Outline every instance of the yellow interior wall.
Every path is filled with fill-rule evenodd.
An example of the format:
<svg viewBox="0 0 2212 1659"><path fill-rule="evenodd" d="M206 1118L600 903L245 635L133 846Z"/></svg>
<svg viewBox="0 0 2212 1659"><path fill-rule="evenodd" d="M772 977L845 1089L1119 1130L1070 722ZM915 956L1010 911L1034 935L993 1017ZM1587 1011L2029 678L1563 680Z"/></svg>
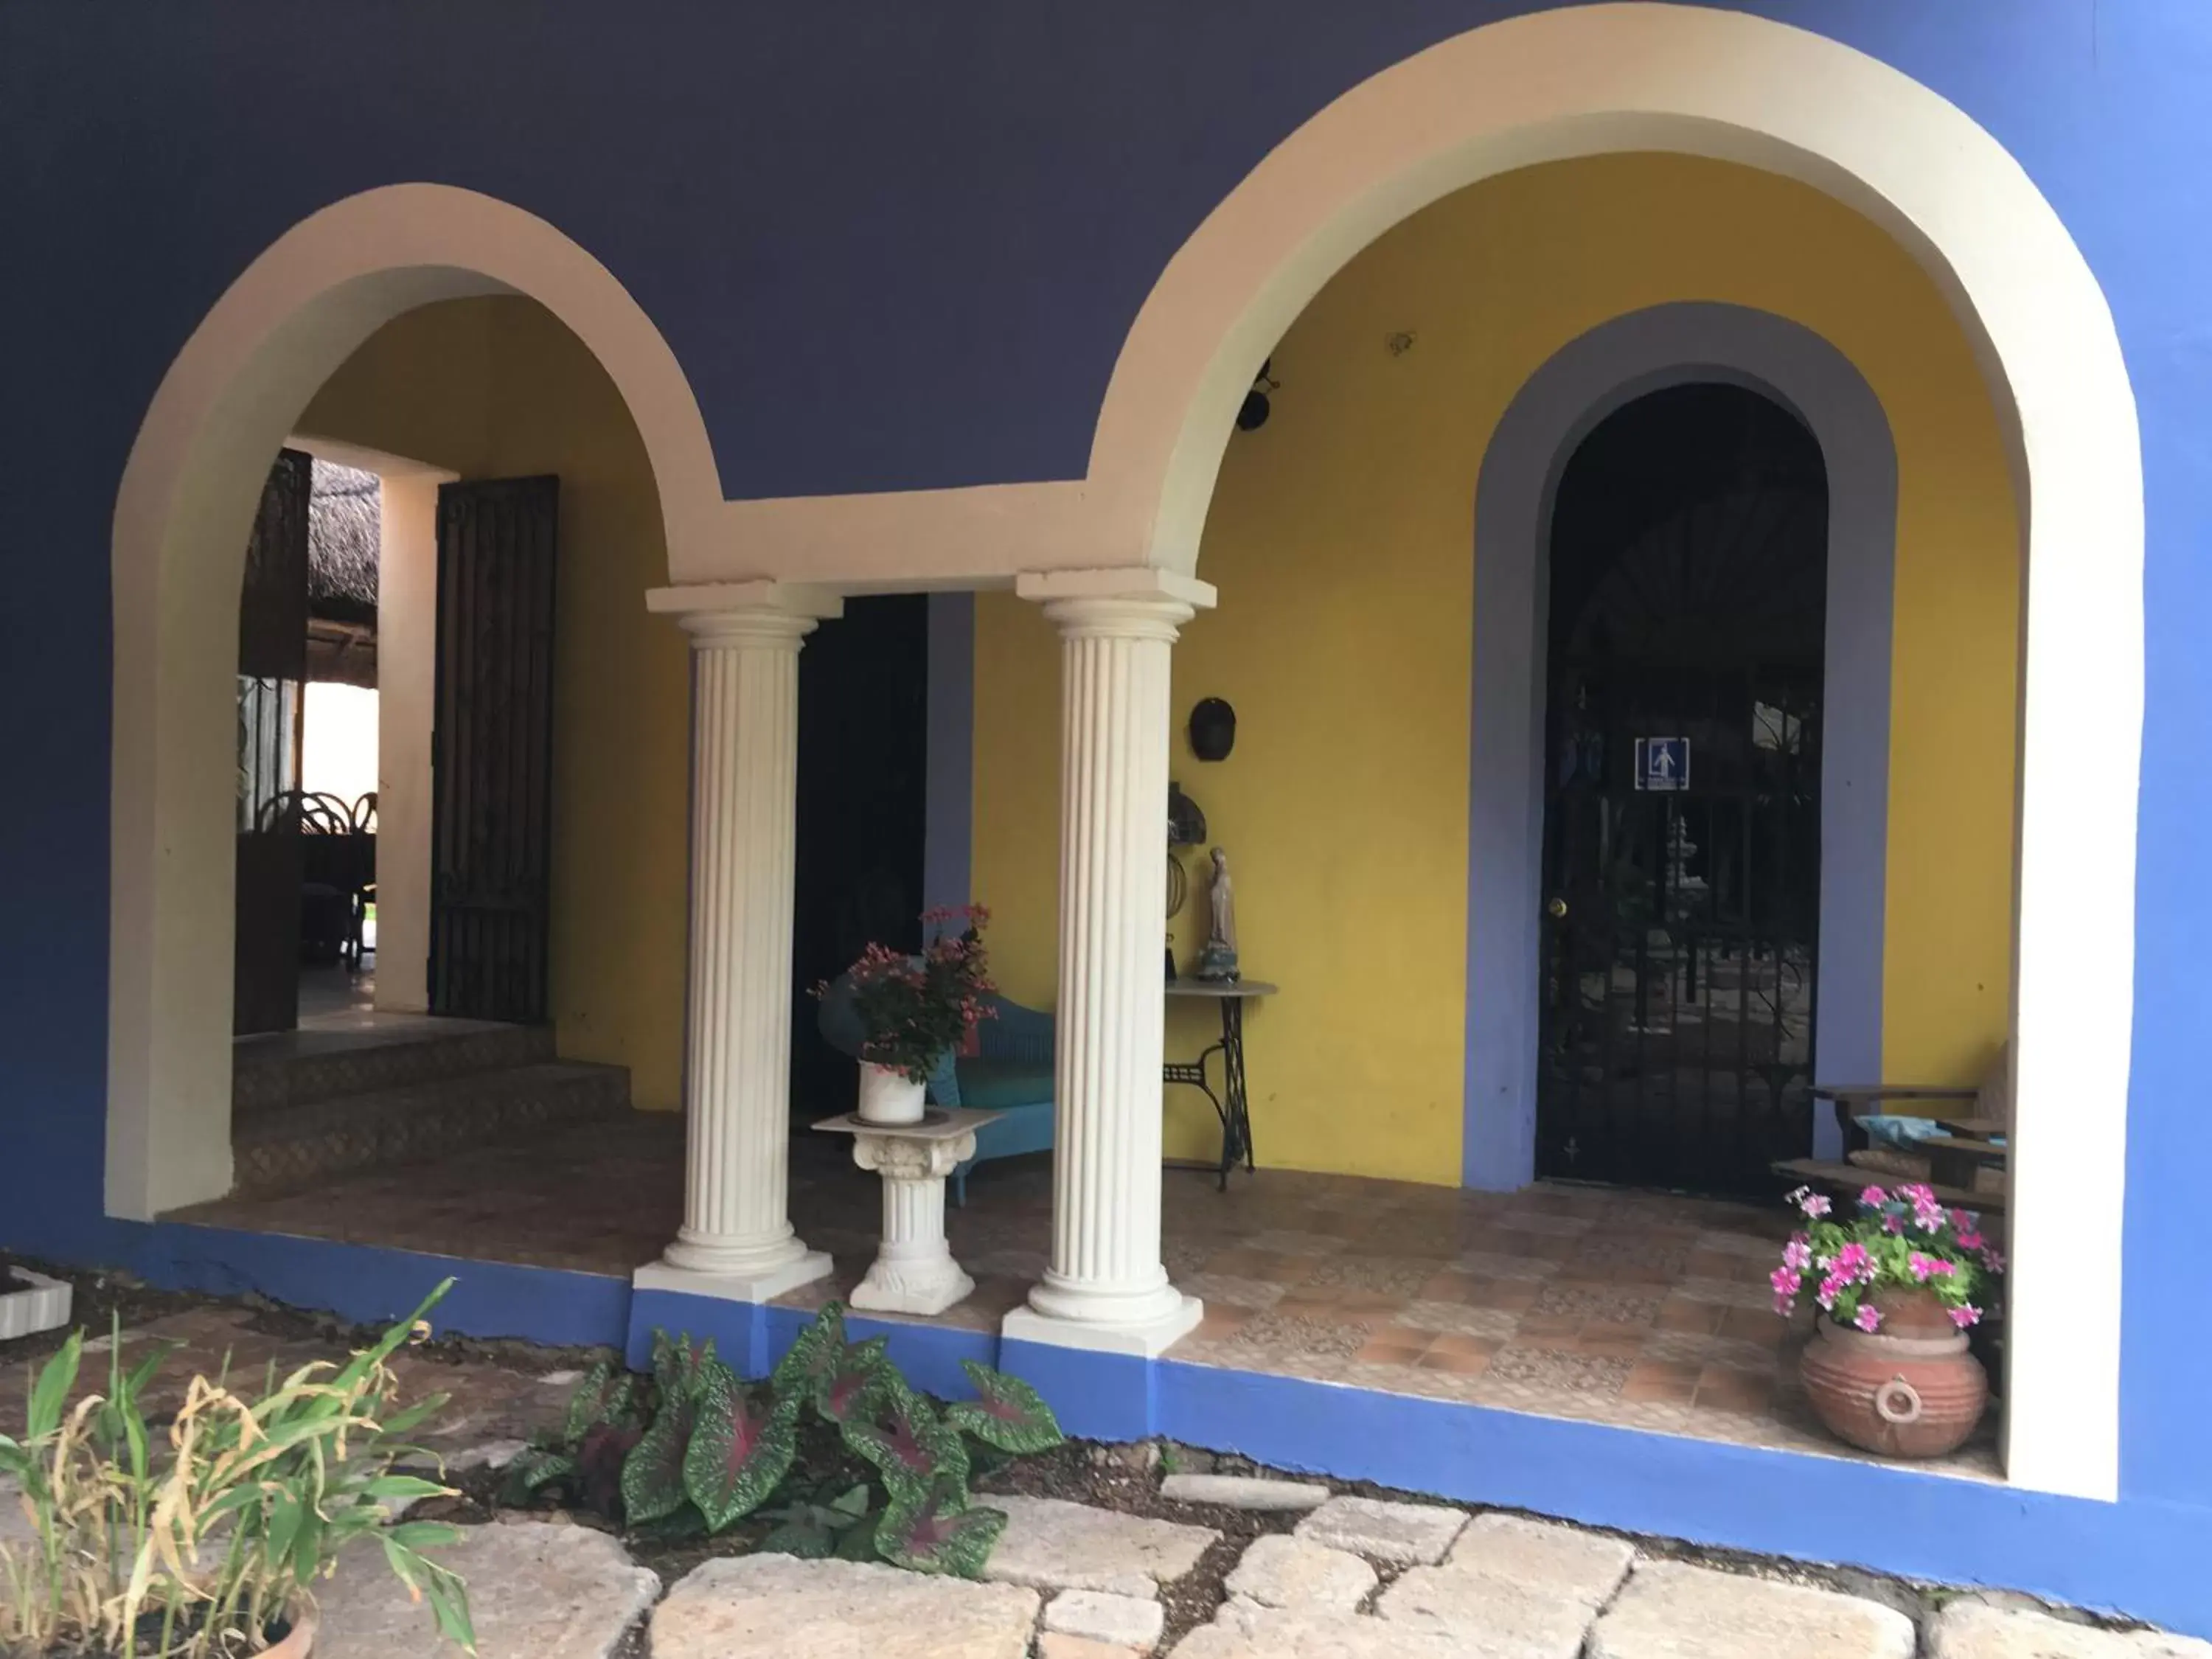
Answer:
<svg viewBox="0 0 2212 1659"><path fill-rule="evenodd" d="M556 474L560 481L553 725L551 1002L561 1055L629 1066L635 1104L660 1110L680 1107L687 855L688 654L683 635L644 611L645 591L667 580L663 529L647 456L617 389L584 345L542 306L518 297L448 301L405 314L378 331L333 375L299 422L304 432L371 447L479 478Z"/></svg>
<svg viewBox="0 0 2212 1659"><path fill-rule="evenodd" d="M1859 368L1887 410L1899 453L1883 1066L1893 1080L1971 1080L2005 1031L2008 996L2017 636L2017 526L1997 422L1965 338L1926 275L1873 225L1809 187L1738 166L1643 154L1562 162L1497 178L1449 198L1394 229L1343 270L1292 326L1275 352L1273 419L1226 448L1198 568L1220 591L1220 609L1188 626L1174 659L1177 720L1202 696L1226 696L1239 712L1237 750L1225 763L1197 763L1178 731L1172 768L1233 859L1245 970L1285 988L1248 1024L1255 1140L1263 1164L1454 1183L1461 1177L1474 493L1485 447L1513 395L1563 344L1615 315L1673 301L1730 301L1790 317L1830 340ZM989 594L977 606L974 886L996 915L992 939L1002 981L1021 1000L1049 1004L1054 977L1057 654L1050 628L1030 605ZM1202 1098L1175 1089L1167 1101L1170 1152L1210 1157L1218 1133ZM1194 1054L1211 1036L1205 1010L1176 1009L1169 1020L1170 1055ZM1200 880L1175 927L1185 960L1203 929Z"/></svg>

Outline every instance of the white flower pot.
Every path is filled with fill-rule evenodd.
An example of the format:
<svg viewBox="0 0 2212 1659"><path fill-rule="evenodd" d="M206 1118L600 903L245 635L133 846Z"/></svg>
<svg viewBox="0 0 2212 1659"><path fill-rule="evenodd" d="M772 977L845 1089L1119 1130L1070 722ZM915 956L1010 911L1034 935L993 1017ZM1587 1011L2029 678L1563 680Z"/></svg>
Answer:
<svg viewBox="0 0 2212 1659"><path fill-rule="evenodd" d="M865 1121L890 1125L908 1125L921 1121L925 1109L926 1085L895 1070L864 1061L860 1065L860 1085L857 1115Z"/></svg>
<svg viewBox="0 0 2212 1659"><path fill-rule="evenodd" d="M21 1267L0 1272L0 1342L58 1328L67 1323L72 1309L73 1288L69 1283Z"/></svg>

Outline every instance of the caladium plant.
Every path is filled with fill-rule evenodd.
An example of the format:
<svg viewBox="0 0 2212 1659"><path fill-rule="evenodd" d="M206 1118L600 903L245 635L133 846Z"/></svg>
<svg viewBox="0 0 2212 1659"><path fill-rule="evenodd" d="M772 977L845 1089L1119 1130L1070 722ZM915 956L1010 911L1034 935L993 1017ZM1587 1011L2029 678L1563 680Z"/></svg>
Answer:
<svg viewBox="0 0 2212 1659"><path fill-rule="evenodd" d="M919 1492L904 1498L896 1497L876 1528L875 1549L885 1562L916 1571L972 1578L979 1576L1009 1518L1004 1511L986 1507L970 1507L965 1489L949 1478L940 1478Z"/></svg>
<svg viewBox="0 0 2212 1659"><path fill-rule="evenodd" d="M866 1409L848 1417L842 1425L845 1445L876 1468L893 1500L920 1496L938 1480L951 1480L964 1493L969 1473L969 1458L958 1431L893 1373L892 1381L877 1388L869 1397Z"/></svg>
<svg viewBox="0 0 2212 1659"><path fill-rule="evenodd" d="M1029 1383L968 1359L962 1367L977 1390L977 1400L951 1403L945 1413L949 1423L997 1450L1019 1455L1036 1455L1060 1443L1064 1437L1054 1415L1036 1390Z"/></svg>
<svg viewBox="0 0 2212 1659"><path fill-rule="evenodd" d="M765 1388L749 1389L720 1361L710 1361L702 1370L696 1395L696 1420L681 1464L684 1491L699 1510L709 1532L718 1532L762 1506L782 1482L795 1457L799 1401L793 1397L778 1398Z"/></svg>
<svg viewBox="0 0 2212 1659"><path fill-rule="evenodd" d="M971 1504L968 1485L977 1465L1048 1449L1063 1437L1049 1408L1030 1385L970 1361L964 1365L978 1396L943 1408L912 1389L889 1358L886 1336L850 1340L841 1305L832 1303L802 1332L765 1382L747 1382L714 1354L714 1345L655 1333L649 1383L597 1365L580 1384L561 1434L545 1439L518 1460L509 1489L526 1498L556 1484L655 1534L724 1532L750 1516L771 1524L756 1547L805 1556L886 1561L919 1571L977 1576L1006 1522L1003 1512Z"/></svg>

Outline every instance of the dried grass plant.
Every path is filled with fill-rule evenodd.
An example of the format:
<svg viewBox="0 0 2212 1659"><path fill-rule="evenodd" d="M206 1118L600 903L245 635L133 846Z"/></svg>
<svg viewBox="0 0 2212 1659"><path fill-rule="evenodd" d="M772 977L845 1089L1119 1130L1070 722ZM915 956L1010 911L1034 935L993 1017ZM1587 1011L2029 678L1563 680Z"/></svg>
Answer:
<svg viewBox="0 0 2212 1659"><path fill-rule="evenodd" d="M386 1363L404 1342L428 1332L423 1317L452 1285L447 1280L410 1316L343 1366L316 1361L278 1379L272 1366L258 1395L239 1391L227 1376L193 1376L161 1445L141 1401L169 1348L124 1371L119 1339L109 1342L107 1389L70 1402L83 1361L83 1333L76 1333L32 1382L25 1438L0 1437L0 1472L18 1483L32 1540L0 1547L0 1652L30 1655L107 1655L120 1659L208 1659L261 1651L272 1632L313 1607L312 1583L332 1572L341 1551L357 1540L373 1540L415 1600L427 1601L441 1631L472 1653L475 1641L463 1582L422 1553L459 1539L454 1527L398 1518L401 1505L451 1491L433 1480L392 1472L400 1459L434 1461L404 1440L446 1401L441 1394L400 1410L397 1381Z"/></svg>

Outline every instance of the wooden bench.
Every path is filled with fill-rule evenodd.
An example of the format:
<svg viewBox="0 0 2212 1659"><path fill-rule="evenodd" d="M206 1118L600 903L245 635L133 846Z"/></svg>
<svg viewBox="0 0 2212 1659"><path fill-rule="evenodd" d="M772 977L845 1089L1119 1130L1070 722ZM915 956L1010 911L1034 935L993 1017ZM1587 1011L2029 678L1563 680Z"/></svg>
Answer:
<svg viewBox="0 0 2212 1659"><path fill-rule="evenodd" d="M1978 1086L1875 1084L1815 1085L1814 1100L1832 1102L1841 1125L1873 1114L1903 1108L1903 1115L1929 1119L1949 1133L1912 1142L1908 1148L1863 1150L1842 1162L1809 1158L1777 1161L1774 1170L1824 1190L1853 1195L1870 1186L1889 1186L1899 1181L1923 1181L1946 1206L2003 1214L2008 1206L2008 1146L2009 1128L2008 1055L2002 1048ZM1926 1161L1925 1176L1897 1168L1905 1160ZM1997 1179L1989 1183L1986 1173L1994 1169Z"/></svg>

